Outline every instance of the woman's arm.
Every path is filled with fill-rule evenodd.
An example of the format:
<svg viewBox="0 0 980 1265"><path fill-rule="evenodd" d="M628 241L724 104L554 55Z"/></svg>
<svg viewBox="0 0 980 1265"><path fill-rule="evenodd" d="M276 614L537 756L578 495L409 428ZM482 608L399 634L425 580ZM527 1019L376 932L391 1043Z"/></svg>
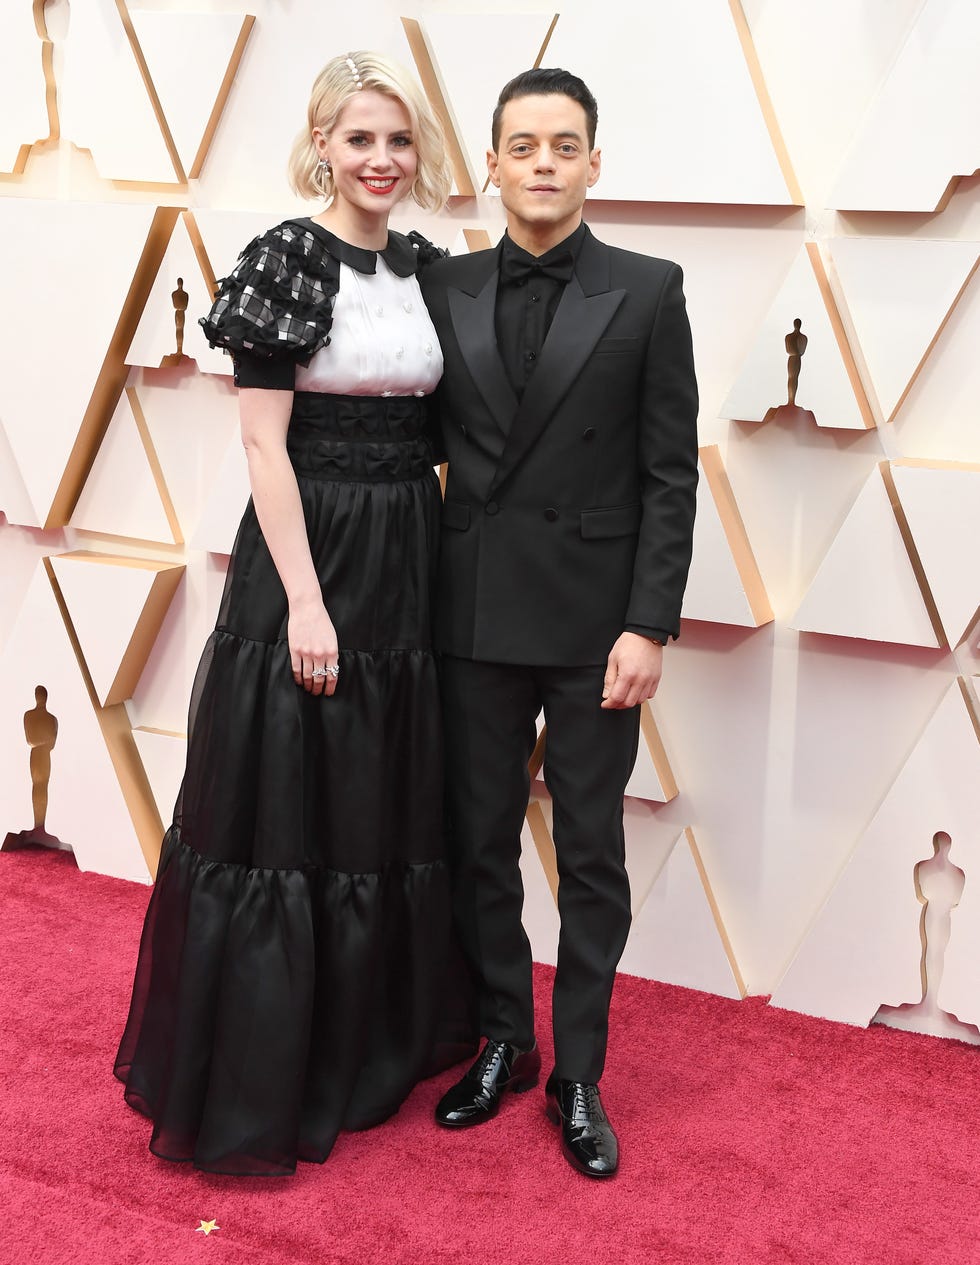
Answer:
<svg viewBox="0 0 980 1265"><path fill-rule="evenodd" d="M303 510L294 473L286 449L286 434L292 407L293 391L243 388L239 392L239 408L243 443L246 451L254 507L263 535L285 590L288 603L288 641L294 680L309 692L334 694L336 677L312 677L313 667L337 664L338 652L337 634L326 610L311 554Z"/></svg>

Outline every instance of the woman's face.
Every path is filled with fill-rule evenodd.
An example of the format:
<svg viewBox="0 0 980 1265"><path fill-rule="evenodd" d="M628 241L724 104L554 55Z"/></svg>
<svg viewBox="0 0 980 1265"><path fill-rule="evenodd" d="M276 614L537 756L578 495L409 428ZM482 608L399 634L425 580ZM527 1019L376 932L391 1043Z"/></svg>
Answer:
<svg viewBox="0 0 980 1265"><path fill-rule="evenodd" d="M387 217L392 207L410 192L417 172L418 160L409 116L400 101L376 91L364 90L358 92L342 110L330 135L326 137L319 128L313 130L313 138L321 158L327 158L331 165L337 202L345 202L361 213Z"/></svg>

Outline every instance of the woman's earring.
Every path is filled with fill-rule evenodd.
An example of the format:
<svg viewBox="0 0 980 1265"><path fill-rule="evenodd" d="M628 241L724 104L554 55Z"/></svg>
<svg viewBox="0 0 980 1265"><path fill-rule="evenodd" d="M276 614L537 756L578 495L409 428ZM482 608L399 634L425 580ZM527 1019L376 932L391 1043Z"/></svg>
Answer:
<svg viewBox="0 0 980 1265"><path fill-rule="evenodd" d="M323 174L327 175L331 174L331 166L328 159L324 158L319 161L319 168Z"/></svg>

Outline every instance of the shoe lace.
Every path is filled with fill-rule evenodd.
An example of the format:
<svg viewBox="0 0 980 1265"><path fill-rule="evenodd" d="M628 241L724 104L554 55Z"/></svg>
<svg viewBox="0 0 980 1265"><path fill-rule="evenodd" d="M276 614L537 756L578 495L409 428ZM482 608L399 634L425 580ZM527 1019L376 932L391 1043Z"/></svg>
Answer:
<svg viewBox="0 0 980 1265"><path fill-rule="evenodd" d="M509 1071L508 1047L506 1042L499 1042L488 1040L482 1052L471 1070L471 1075L476 1079L482 1079L490 1067L498 1058L502 1060Z"/></svg>
<svg viewBox="0 0 980 1265"><path fill-rule="evenodd" d="M603 1119L604 1115L597 1084L575 1083L568 1109L569 1118L573 1121L584 1123Z"/></svg>
<svg viewBox="0 0 980 1265"><path fill-rule="evenodd" d="M599 1105L599 1092L596 1084L582 1084L577 1084L573 1096L573 1101L575 1105L580 1105L590 1111Z"/></svg>

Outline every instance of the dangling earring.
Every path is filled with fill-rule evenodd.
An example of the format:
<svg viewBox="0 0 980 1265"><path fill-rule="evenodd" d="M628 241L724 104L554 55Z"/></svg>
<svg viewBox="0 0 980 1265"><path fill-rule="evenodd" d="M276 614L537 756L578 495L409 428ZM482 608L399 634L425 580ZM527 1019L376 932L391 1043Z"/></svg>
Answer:
<svg viewBox="0 0 980 1265"><path fill-rule="evenodd" d="M320 160L318 165L323 175L329 176L331 173L331 166L328 159L325 158Z"/></svg>

